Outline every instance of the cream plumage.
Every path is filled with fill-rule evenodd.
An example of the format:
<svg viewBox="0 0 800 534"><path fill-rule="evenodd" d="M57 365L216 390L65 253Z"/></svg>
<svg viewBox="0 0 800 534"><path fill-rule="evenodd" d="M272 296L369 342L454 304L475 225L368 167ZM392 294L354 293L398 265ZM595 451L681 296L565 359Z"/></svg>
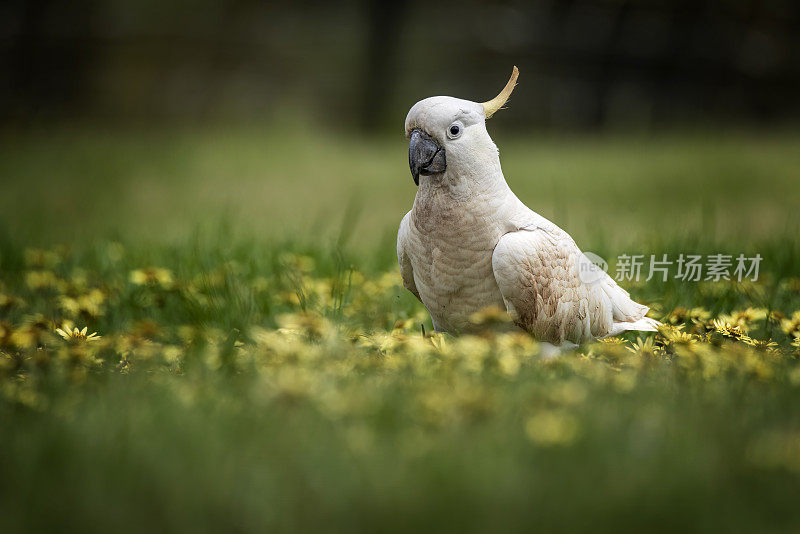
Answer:
<svg viewBox="0 0 800 534"><path fill-rule="evenodd" d="M595 272L590 280L579 274L579 266L587 264L585 257L569 235L553 223L532 211L519 200L506 183L500 164L498 150L486 131L485 120L504 105L516 82L516 66L510 81L498 97L484 104L443 96L427 98L414 105L406 117L405 129L409 142L409 164L418 189L412 209L403 217L398 234L397 252L403 283L427 308L437 330L451 332L471 330L470 316L483 308L494 305L506 308L516 323L540 340L557 345L576 344L630 330L654 330L658 323L644 316L649 308L637 303L604 272Z"/></svg>

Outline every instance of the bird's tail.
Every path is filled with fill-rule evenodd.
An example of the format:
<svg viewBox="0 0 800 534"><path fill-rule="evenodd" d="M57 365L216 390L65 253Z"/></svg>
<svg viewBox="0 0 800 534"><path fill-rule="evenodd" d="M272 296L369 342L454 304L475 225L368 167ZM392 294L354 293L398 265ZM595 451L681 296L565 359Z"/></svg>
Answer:
<svg viewBox="0 0 800 534"><path fill-rule="evenodd" d="M642 318L650 310L647 306L637 303L631 299L629 293L619 286L610 276L606 275L604 280L601 281L601 287L611 303L614 322L634 322Z"/></svg>
<svg viewBox="0 0 800 534"><path fill-rule="evenodd" d="M661 323L644 315L650 310L647 306L637 303L631 299L629 293L619 286L610 276L606 276L602 288L612 305L612 309L613 321L612 330L609 336L614 336L626 331L657 331L658 327Z"/></svg>
<svg viewBox="0 0 800 534"><path fill-rule="evenodd" d="M612 330L609 336L615 336L627 331L658 331L658 327L662 324L658 321L648 317L644 317L638 320L627 322L617 322L613 323Z"/></svg>

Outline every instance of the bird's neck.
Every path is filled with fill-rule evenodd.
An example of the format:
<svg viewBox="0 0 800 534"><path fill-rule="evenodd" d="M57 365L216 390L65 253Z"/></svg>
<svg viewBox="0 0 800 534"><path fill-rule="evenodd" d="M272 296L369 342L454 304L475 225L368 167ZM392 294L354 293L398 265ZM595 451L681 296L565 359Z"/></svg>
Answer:
<svg viewBox="0 0 800 534"><path fill-rule="evenodd" d="M483 166L484 174L474 175L467 172L460 172L456 166L448 166L448 170L440 175L421 177L414 204L414 219L424 227L428 226L437 231L443 231L448 228L447 221L451 224L472 224L476 221L481 221L485 224L498 225L502 226L504 221L512 219L512 211L518 202L505 181L499 163Z"/></svg>
<svg viewBox="0 0 800 534"><path fill-rule="evenodd" d="M440 197L449 199L454 202L486 202L506 197L508 194L512 194L503 175L499 160L493 160L480 165L449 165L445 172L437 175L427 176L421 176L416 198Z"/></svg>

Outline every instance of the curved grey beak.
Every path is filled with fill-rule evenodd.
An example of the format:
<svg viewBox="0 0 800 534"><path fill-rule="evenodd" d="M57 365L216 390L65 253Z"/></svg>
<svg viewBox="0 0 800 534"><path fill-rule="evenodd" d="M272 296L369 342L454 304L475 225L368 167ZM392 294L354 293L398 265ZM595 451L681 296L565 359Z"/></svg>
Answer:
<svg viewBox="0 0 800 534"><path fill-rule="evenodd" d="M418 129L414 129L411 134L409 146L409 165L415 184L419 186L419 175L425 176L444 172L446 168L446 160L445 149L433 138L423 131Z"/></svg>

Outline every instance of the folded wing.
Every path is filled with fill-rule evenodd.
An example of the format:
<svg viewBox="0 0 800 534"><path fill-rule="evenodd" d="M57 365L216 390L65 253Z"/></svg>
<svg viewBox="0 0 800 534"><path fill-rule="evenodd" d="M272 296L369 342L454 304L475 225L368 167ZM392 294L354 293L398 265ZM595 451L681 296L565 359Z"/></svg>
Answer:
<svg viewBox="0 0 800 534"><path fill-rule="evenodd" d="M422 301L417 289L413 274L413 267L405 251L406 243L408 236L410 211L404 217L401 222L398 233L397 248L398 263L404 287L414 294L418 300Z"/></svg>
<svg viewBox="0 0 800 534"><path fill-rule="evenodd" d="M495 278L509 312L518 324L540 340L560 344L566 341L578 344L594 339L617 334L626 330L655 330L658 322L645 317L649 307L637 303L605 273L599 272L586 282L579 275L579 263L583 257L580 250L569 235L555 225L536 225L506 234L501 238L493 253L492 264Z"/></svg>

